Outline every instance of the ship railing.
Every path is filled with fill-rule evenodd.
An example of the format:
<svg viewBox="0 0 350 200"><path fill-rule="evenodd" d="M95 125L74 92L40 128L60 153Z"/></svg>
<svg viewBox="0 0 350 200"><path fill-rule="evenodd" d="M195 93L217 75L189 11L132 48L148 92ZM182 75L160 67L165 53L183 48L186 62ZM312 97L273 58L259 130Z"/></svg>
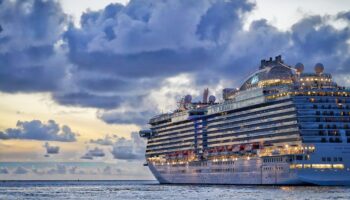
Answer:
<svg viewBox="0 0 350 200"><path fill-rule="evenodd" d="M171 114L169 113L165 114L158 115L150 119L149 123L152 123L165 120L171 118Z"/></svg>

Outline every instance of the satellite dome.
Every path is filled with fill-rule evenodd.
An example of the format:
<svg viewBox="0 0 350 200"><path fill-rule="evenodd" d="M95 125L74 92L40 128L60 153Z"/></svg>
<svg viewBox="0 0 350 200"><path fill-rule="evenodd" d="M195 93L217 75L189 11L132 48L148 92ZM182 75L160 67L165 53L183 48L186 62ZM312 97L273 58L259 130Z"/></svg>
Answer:
<svg viewBox="0 0 350 200"><path fill-rule="evenodd" d="M216 99L216 97L212 95L209 97L209 103L214 103Z"/></svg>
<svg viewBox="0 0 350 200"><path fill-rule="evenodd" d="M320 74L323 73L324 69L324 67L322 63L317 63L315 66L315 72L316 74Z"/></svg>
<svg viewBox="0 0 350 200"><path fill-rule="evenodd" d="M192 96L190 95L186 95L184 99L184 103L191 103L192 99Z"/></svg>
<svg viewBox="0 0 350 200"><path fill-rule="evenodd" d="M303 64L299 62L299 64L298 62L295 66L295 68L298 73L302 73L304 70L304 65Z"/></svg>

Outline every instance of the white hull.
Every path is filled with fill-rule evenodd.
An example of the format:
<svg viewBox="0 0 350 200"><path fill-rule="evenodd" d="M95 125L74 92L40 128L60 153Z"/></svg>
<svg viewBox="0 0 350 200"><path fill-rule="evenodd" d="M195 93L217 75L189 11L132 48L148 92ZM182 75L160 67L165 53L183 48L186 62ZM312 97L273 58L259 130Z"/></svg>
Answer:
<svg viewBox="0 0 350 200"><path fill-rule="evenodd" d="M290 167L291 163L284 159L280 161L265 163L262 158L254 158L256 159L244 160L240 160L229 162L225 162L225 164L219 165L212 161L207 161L205 166L192 166L188 164L184 164L181 166L174 166L171 164L159 164L155 165L149 162L149 168L160 183L169 184L234 184L269 185L350 185L350 168L338 169L316 169L312 168L302 169L291 169ZM348 158L350 158L347 145L342 146L338 145L330 146L329 144L316 147L320 150L314 153L310 160L298 162L292 162L301 164L320 163L320 156L335 155L345 158L342 162L346 166L350 166Z"/></svg>

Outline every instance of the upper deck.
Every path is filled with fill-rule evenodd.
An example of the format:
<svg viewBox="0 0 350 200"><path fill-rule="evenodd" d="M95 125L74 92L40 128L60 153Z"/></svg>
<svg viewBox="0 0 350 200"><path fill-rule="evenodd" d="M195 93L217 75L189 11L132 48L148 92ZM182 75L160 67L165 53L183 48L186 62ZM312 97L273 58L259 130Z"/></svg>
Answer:
<svg viewBox="0 0 350 200"><path fill-rule="evenodd" d="M150 119L149 124L156 127L162 125L188 120L195 117L199 117L205 115L209 115L249 106L274 100L275 99L287 98L292 96L311 95L350 96L350 88L343 87L334 82L331 74L325 73L323 65L319 63L315 65L315 73L304 73L304 66L299 63L294 67L289 66L284 63L280 55L273 60L262 60L259 69L249 76L245 80L239 89L227 88L223 89L223 101L219 103L210 102L208 103L200 102L194 103L190 101L184 101L183 108L177 110L172 113L161 114Z"/></svg>

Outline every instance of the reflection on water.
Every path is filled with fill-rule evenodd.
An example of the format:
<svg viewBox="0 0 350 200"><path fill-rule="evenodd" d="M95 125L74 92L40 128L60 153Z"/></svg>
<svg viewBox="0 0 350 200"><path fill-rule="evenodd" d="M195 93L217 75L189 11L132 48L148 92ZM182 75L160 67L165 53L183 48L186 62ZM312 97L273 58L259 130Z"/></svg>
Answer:
<svg viewBox="0 0 350 200"><path fill-rule="evenodd" d="M188 185L160 185L154 181L11 181L9 182L0 182L0 199L97 199L101 200L106 199L168 199L198 199L202 200L209 199L250 199L262 199L266 200L271 199L286 199L290 200L295 199L299 200L306 199L350 199L350 187L327 187L305 186L231 186Z"/></svg>

